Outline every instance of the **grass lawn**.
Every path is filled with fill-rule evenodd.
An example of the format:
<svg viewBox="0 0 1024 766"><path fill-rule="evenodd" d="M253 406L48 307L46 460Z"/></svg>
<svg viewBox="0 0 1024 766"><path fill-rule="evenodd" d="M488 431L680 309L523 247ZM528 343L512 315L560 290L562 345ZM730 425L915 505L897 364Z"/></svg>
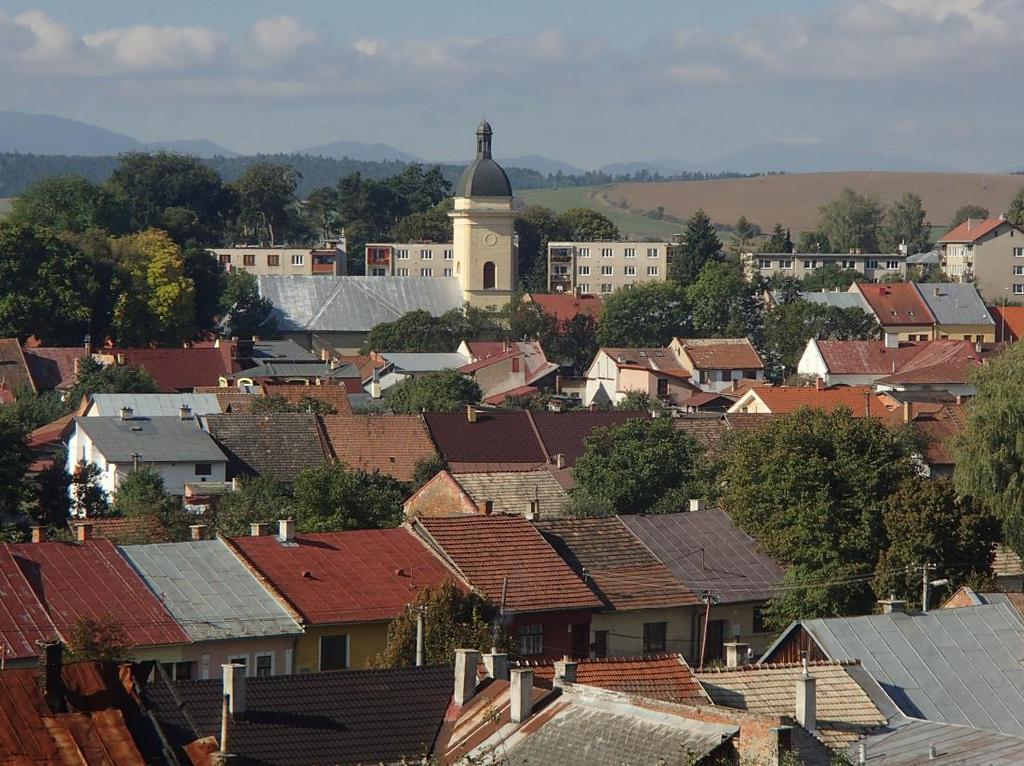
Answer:
<svg viewBox="0 0 1024 766"><path fill-rule="evenodd" d="M546 206L559 213L571 208L578 207L590 208L598 211L607 217L616 225L623 236L632 239L649 239L659 241L670 241L672 235L684 231L684 224L652 219L608 204L599 192L606 187L562 187L562 188L528 190L517 194L526 204Z"/></svg>

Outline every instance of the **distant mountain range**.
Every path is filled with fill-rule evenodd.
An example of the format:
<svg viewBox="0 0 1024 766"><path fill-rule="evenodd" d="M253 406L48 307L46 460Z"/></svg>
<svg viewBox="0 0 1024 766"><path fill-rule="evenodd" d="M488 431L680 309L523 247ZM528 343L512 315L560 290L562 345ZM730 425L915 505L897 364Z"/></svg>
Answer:
<svg viewBox="0 0 1024 766"><path fill-rule="evenodd" d="M816 142L770 142L735 151L706 161L698 162L669 158L611 163L601 167L600 171L613 175L633 174L642 171L668 176L686 172L716 173L725 171L745 173L776 171L800 173L855 170L937 172L948 171L952 168L899 155L851 149L842 145ZM0 151L52 155L108 156L130 151L165 150L197 155L204 158L240 156L237 152L205 139L171 140L146 143L135 138L82 122L50 115L0 110ZM301 149L293 153L331 158L378 162L409 162L432 163L388 144L342 140ZM498 160L507 167L532 170L542 174L582 175L585 171L577 166L542 155L522 155Z"/></svg>

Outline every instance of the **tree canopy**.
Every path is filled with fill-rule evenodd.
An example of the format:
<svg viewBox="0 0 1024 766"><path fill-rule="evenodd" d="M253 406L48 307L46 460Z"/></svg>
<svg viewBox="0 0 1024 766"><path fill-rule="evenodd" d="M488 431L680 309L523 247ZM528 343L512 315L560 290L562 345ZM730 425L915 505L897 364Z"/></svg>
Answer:
<svg viewBox="0 0 1024 766"><path fill-rule="evenodd" d="M254 336L266 338L274 335L277 329L277 321L272 303L260 295L256 278L244 270L234 270L226 275L224 289L220 298L220 311L224 318L224 333L231 337L249 338Z"/></svg>
<svg viewBox="0 0 1024 766"><path fill-rule="evenodd" d="M106 187L94 184L78 174L45 178L32 185L13 200L9 220L20 223L63 231L82 233L91 229L99 229L114 233L122 233L128 224L124 201Z"/></svg>
<svg viewBox="0 0 1024 766"><path fill-rule="evenodd" d="M613 222L600 212L589 208L571 208L558 215L558 223L565 237L571 241L589 241L614 240L619 238L619 231Z"/></svg>
<svg viewBox="0 0 1024 766"><path fill-rule="evenodd" d="M925 220L926 214L919 195L909 192L885 209L878 232L878 240L881 252L896 253L902 243L906 245L908 254L914 254L926 251L929 245L930 229Z"/></svg>
<svg viewBox="0 0 1024 766"><path fill-rule="evenodd" d="M703 209L698 209L687 221L683 243L674 249L668 275L678 284L684 286L692 284L697 278L706 264L711 261L720 259L722 247L716 231L710 219Z"/></svg>
<svg viewBox="0 0 1024 766"><path fill-rule="evenodd" d="M388 475L352 470L340 463L328 463L323 465L307 468L296 477L293 486L291 508L298 530L302 532L314 532L395 527L403 520L404 487Z"/></svg>
<svg viewBox="0 0 1024 766"><path fill-rule="evenodd" d="M613 293L604 299L601 317L598 323L597 339L599 346L622 347L654 347L667 345L674 336L685 336L690 328L690 309L686 289L673 281L659 282L652 281L638 284L629 290L621 290Z"/></svg>
<svg viewBox="0 0 1024 766"><path fill-rule="evenodd" d="M454 370L445 370L408 378L389 388L385 393L385 404L394 414L417 414L423 412L450 412L464 409L467 405L478 403L483 395L477 383Z"/></svg>
<svg viewBox="0 0 1024 766"><path fill-rule="evenodd" d="M957 209L950 224L951 229L968 220L968 218L977 219L987 219L990 214L989 210L982 206L974 204L966 204Z"/></svg>
<svg viewBox="0 0 1024 766"><path fill-rule="evenodd" d="M842 252L857 249L867 253L878 252L878 237L882 216L882 210L880 204L872 198L860 194L849 188L844 188L836 198L820 208L820 219L819 230L826 236L833 251Z"/></svg>

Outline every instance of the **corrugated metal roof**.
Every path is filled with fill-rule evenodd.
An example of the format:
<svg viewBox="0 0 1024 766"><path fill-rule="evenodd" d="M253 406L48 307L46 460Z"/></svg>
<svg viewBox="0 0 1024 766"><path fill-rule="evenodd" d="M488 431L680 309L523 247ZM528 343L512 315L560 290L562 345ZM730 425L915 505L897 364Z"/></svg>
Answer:
<svg viewBox="0 0 1024 766"><path fill-rule="evenodd" d="M131 407L134 416L141 417L166 416L179 416L180 407L186 405L190 407L194 416L221 413L221 408L216 396L211 393L152 393L142 394L98 393L92 395L92 405L89 410L89 416L118 416L122 407Z"/></svg>
<svg viewBox="0 0 1024 766"><path fill-rule="evenodd" d="M994 325L994 320L982 300L975 285L970 283L918 283L916 287L938 324Z"/></svg>
<svg viewBox="0 0 1024 766"><path fill-rule="evenodd" d="M843 309L857 308L870 315L873 315L871 307L859 292L841 292L823 291L821 292L801 292L799 296L801 300L811 303Z"/></svg>
<svg viewBox="0 0 1024 766"><path fill-rule="evenodd" d="M864 739L867 761L872 766L918 766L925 763L935 766L1018 766L1024 762L1024 738L967 727L929 721L901 718ZM846 751L852 762L856 762L860 745L854 742ZM935 758L930 756L930 747L935 747Z"/></svg>
<svg viewBox="0 0 1024 766"><path fill-rule="evenodd" d="M938 265L941 261L941 257L938 251L932 251L908 255L906 261L907 265Z"/></svg>
<svg viewBox="0 0 1024 766"><path fill-rule="evenodd" d="M1024 735L1024 623L1014 609L1005 603L910 614L890 614L811 620L800 623L831 659L858 659L906 715L929 720L981 728L1016 735Z"/></svg>
<svg viewBox="0 0 1024 766"><path fill-rule="evenodd" d="M59 640L59 635L41 603L36 597L23 573L7 548L0 548L0 641L8 659L20 659L36 657L40 652L37 642Z"/></svg>
<svg viewBox="0 0 1024 766"><path fill-rule="evenodd" d="M416 310L425 310L436 316L463 306L463 294L455 278L420 277L310 276L265 276L258 276L259 292L275 306L280 331L340 332L365 332L380 323L393 321L406 313Z"/></svg>
<svg viewBox="0 0 1024 766"><path fill-rule="evenodd" d="M354 366L345 364L332 369L328 363L313 359L296 361L262 361L252 367L227 375L229 379L254 378L302 377L334 378L359 378L359 372Z"/></svg>
<svg viewBox="0 0 1024 766"><path fill-rule="evenodd" d="M413 373L420 372L428 372L459 368L467 364L468 359L460 353L454 352L450 353L385 353L381 355L388 362L394 365L396 371Z"/></svg>
<svg viewBox="0 0 1024 766"><path fill-rule="evenodd" d="M120 550L194 641L299 634L301 630L275 598L263 588L253 575L220 539L187 542L122 546Z"/></svg>
<svg viewBox="0 0 1024 766"><path fill-rule="evenodd" d="M129 463L136 453L142 463L169 462L228 462L209 434L200 429L197 418L184 421L176 417L131 418L123 421L118 417L75 417L76 427L83 430L92 441L95 447L110 463Z"/></svg>

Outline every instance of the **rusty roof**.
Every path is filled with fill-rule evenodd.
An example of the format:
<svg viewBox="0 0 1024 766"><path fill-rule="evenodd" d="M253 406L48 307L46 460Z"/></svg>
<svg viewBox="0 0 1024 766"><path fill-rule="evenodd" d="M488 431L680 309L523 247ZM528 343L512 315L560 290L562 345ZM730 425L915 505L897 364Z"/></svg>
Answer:
<svg viewBox="0 0 1024 766"><path fill-rule="evenodd" d="M7 544L8 549L59 632L66 639L72 627L80 617L100 619L110 616L121 625L131 645L145 646L189 643L188 636L112 543L106 540L94 540L84 543L47 542L39 543Z"/></svg>
<svg viewBox="0 0 1024 766"><path fill-rule="evenodd" d="M523 298L524 302L533 302L542 308L544 312L552 316L560 322L568 322L580 314L589 315L596 319L600 318L602 307L601 297L593 295L578 296L574 294L562 293L528 293Z"/></svg>
<svg viewBox="0 0 1024 766"><path fill-rule="evenodd" d="M77 361L89 355L83 345L75 347L26 347L23 351L36 387L40 390L66 389L74 384L76 377L75 365Z"/></svg>
<svg viewBox="0 0 1024 766"><path fill-rule="evenodd" d="M7 547L1 547L0 552L0 639L7 658L20 659L36 657L40 651L36 642L58 640L58 631L32 589L28 581Z"/></svg>
<svg viewBox="0 0 1024 766"><path fill-rule="evenodd" d="M696 369L734 369L755 370L764 368L763 362L749 339L745 338L717 338L695 339L675 338L674 342L681 345L683 351L690 359Z"/></svg>
<svg viewBox="0 0 1024 766"><path fill-rule="evenodd" d="M482 591L493 601L500 602L505 582L505 609L509 612L527 612L600 607L602 603L575 574L533 525L521 516L511 514L452 518L421 518L412 522L412 528L452 564L473 587Z"/></svg>
<svg viewBox="0 0 1024 766"><path fill-rule="evenodd" d="M958 367L962 362L979 362L982 356L971 342L964 340L941 339L937 340L900 343L897 348L888 348L882 340L813 340L831 374L864 374L897 375L937 367Z"/></svg>
<svg viewBox="0 0 1024 766"><path fill-rule="evenodd" d="M540 411L528 413L543 444L546 454L554 461L556 455L562 454L568 467L572 467L583 453L586 439L598 428L613 428L635 419L649 419L649 414L645 412L601 411L583 411L560 412Z"/></svg>
<svg viewBox="0 0 1024 766"><path fill-rule="evenodd" d="M154 379L160 392L190 391L199 386L215 386L219 384L220 378L231 374L230 348L188 347L184 348L118 348L104 349L101 353L114 359L123 354L124 364L146 370Z"/></svg>
<svg viewBox="0 0 1024 766"><path fill-rule="evenodd" d="M415 535L405 528L362 530L296 535L293 544L282 544L276 536L242 537L231 538L230 543L255 569L259 575L299 613L305 622L315 625L390 620L397 616L415 599L424 586L436 587L449 580L458 582L458 577Z"/></svg>
<svg viewBox="0 0 1024 766"><path fill-rule="evenodd" d="M856 386L819 389L814 387L778 386L752 389L748 393L759 398L773 415L792 413L804 407L830 412L842 407L849 409L855 417L866 416L870 410L871 417L886 417L889 413L871 386Z"/></svg>
<svg viewBox="0 0 1024 766"><path fill-rule="evenodd" d="M1024 306L993 306L989 308L995 323L997 341L1004 342L1017 342L1024 336Z"/></svg>
<svg viewBox="0 0 1024 766"><path fill-rule="evenodd" d="M282 384L262 383L262 390L267 397L280 397L292 404L297 404L306 398L314 399L332 407L336 414L352 414L352 408L345 385L326 385Z"/></svg>
<svg viewBox="0 0 1024 766"><path fill-rule="evenodd" d="M566 563L589 585L608 607L617 610L664 608L695 605L701 602L696 594L680 583L668 568L652 554L650 550L631 533L618 517L548 520L539 522L537 526Z"/></svg>
<svg viewBox="0 0 1024 766"><path fill-rule="evenodd" d="M325 415L322 420L329 445L335 457L353 469L369 472L377 471L404 482L412 481L416 467L421 462L437 455L423 420L420 416L379 414L369 415Z"/></svg>
<svg viewBox="0 0 1024 766"><path fill-rule="evenodd" d="M935 323L935 318L917 289L916 284L909 282L879 284L857 283L855 286L867 301L882 328L890 326L912 326L931 325Z"/></svg>

